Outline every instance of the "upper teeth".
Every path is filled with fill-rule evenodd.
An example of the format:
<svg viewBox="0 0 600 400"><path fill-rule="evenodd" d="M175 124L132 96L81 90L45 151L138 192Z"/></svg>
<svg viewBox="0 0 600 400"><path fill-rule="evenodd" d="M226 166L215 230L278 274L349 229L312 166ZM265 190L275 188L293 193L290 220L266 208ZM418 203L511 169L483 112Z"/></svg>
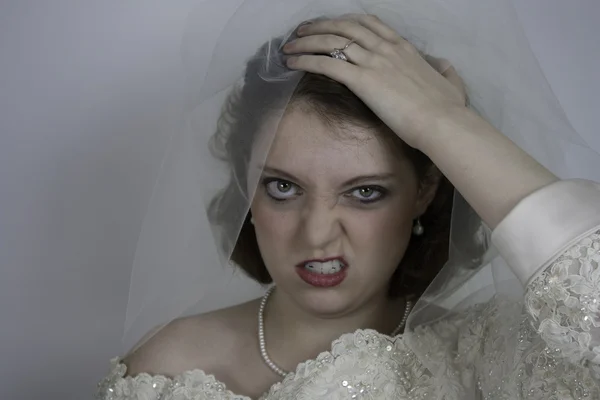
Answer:
<svg viewBox="0 0 600 400"><path fill-rule="evenodd" d="M320 262L314 261L304 264L305 268L314 272L322 274L332 274L338 272L343 268L344 264L339 260L330 260L332 261Z"/></svg>

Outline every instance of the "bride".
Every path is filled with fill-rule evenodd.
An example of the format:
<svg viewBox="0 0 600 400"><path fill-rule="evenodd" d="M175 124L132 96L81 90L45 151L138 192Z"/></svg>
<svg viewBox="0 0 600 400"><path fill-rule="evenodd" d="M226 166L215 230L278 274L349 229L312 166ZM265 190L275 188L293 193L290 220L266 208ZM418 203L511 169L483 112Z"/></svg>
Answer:
<svg viewBox="0 0 600 400"><path fill-rule="evenodd" d="M212 142L213 153L230 164L229 184L211 202L207 212L214 232L218 233L224 253L251 278L270 287L262 298L216 311L180 318L152 333L124 358L114 359L112 372L100 385L98 398L115 400L273 399L563 399L600 398L600 184L582 180L561 180L480 115L472 105L485 100L471 96L453 64L424 54L380 18L369 14L352 14L308 20L287 35L266 42L246 64L243 83L229 93ZM487 289L451 307L446 292L456 293L480 266L490 262L496 266L504 263L514 279L496 279L495 294ZM506 130L520 136L544 126L533 113L505 124ZM511 116L501 115L489 119L506 122ZM480 217L473 226L470 208Z"/></svg>

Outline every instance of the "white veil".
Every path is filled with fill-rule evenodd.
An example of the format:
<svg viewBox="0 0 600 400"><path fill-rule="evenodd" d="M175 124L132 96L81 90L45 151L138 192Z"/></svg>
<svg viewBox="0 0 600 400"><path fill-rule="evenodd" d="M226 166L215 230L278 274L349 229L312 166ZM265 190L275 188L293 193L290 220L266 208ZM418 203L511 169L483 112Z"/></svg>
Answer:
<svg viewBox="0 0 600 400"><path fill-rule="evenodd" d="M128 350L149 330L185 314L221 308L259 295L264 289L246 277L229 260L240 231L245 223L257 176L248 173L248 151L255 120L264 122L264 116L269 115L265 137L272 138L276 131L278 120L302 75L286 68L280 51L281 45L302 21L323 16L337 16L352 12L376 14L424 53L449 59L465 82L471 107L560 178L582 177L589 166L600 165L600 159L574 131L546 81L528 44L510 0L338 0L325 2L305 0L209 0L202 3L190 16L182 48L189 88L188 109L180 130L173 133L155 186L136 250L125 324L124 345ZM510 334L521 323L518 308L522 306L523 287L490 244L490 232L464 200L456 193L453 209L449 261L416 305L408 321L406 334L415 352L435 376L438 366L412 337L418 330L444 316L484 302L496 294L510 300L511 307L503 309L507 342L498 345L510 351L516 336ZM240 90L252 91L254 101L237 114L223 107L229 95ZM235 146L237 158L229 162L247 166L231 170L229 165L213 155L224 147ZM483 386L493 386L503 375L503 364L499 363ZM227 142L228 134L235 130L249 133L236 142ZM218 204L212 201L224 187L229 190ZM206 26L215 26L215 21L222 21L221 31L207 30ZM265 141L262 157L266 157L270 139ZM255 88L249 82L259 81ZM225 212L214 214L221 207Z"/></svg>

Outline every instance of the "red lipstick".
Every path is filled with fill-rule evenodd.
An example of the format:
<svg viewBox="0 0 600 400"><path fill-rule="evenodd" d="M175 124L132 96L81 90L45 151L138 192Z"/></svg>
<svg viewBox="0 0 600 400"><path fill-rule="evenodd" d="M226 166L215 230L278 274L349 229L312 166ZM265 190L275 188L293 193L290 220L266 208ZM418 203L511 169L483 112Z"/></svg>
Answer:
<svg viewBox="0 0 600 400"><path fill-rule="evenodd" d="M332 258L306 260L296 266L296 272L303 281L315 287L324 288L336 287L344 281L347 275L347 263L343 257L330 257ZM322 263L337 260L343 265L340 271L330 274L323 274L312 271L304 267L304 265L310 262L318 262Z"/></svg>

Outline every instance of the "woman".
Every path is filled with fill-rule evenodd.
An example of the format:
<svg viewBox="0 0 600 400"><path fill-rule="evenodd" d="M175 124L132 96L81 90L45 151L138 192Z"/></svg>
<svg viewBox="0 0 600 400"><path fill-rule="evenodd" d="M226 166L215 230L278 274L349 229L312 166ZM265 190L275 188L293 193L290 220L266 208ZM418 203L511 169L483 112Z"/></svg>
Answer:
<svg viewBox="0 0 600 400"><path fill-rule="evenodd" d="M239 238L233 243L232 259L260 283L276 283L262 299L170 323L118 363L101 386L100 399L192 399L401 398L412 399L519 398L598 398L600 387L597 343L600 260L600 185L586 181L561 181L466 105L465 89L455 69L443 60L422 57L419 51L378 18L371 15L352 15L334 19L318 19L300 26L282 48L288 70L304 72L288 101L277 80L262 79L274 45L268 44L247 64L244 87L230 98L224 117L224 155L232 164L234 179L226 192L212 203L212 222L226 230L235 196L252 198ZM432 317L435 308L423 302L414 317L413 331L401 335L410 312L448 258L449 211L452 203L449 180L492 231L494 244L526 289L524 309L497 297L457 314L440 311L439 318ZM515 322L503 319L508 309L519 317L513 333ZM427 323L417 321L425 308L429 314ZM276 119L276 136L268 135Z"/></svg>

